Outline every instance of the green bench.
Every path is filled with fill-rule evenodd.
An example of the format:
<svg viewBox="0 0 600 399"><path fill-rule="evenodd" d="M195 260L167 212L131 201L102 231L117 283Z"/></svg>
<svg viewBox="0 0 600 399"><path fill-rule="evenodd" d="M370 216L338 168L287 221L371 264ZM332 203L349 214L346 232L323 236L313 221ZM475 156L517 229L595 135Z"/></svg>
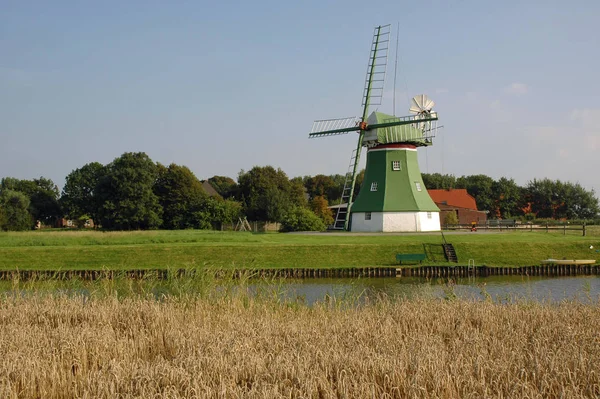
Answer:
<svg viewBox="0 0 600 399"><path fill-rule="evenodd" d="M403 261L417 261L422 264L422 261L426 259L426 257L427 257L425 253L415 253L413 254L397 254L396 257L396 261L400 262L401 265Z"/></svg>

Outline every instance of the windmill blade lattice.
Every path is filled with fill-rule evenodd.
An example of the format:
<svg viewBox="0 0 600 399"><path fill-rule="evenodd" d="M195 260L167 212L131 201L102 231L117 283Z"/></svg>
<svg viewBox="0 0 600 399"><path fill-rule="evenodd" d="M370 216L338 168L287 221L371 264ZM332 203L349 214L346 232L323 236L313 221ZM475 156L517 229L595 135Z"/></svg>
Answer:
<svg viewBox="0 0 600 399"><path fill-rule="evenodd" d="M344 118L321 120L314 121L308 138L313 138L334 135L346 134L352 131L358 130L358 125L361 119L357 117L348 117Z"/></svg>
<svg viewBox="0 0 600 399"><path fill-rule="evenodd" d="M370 105L381 105L382 101L387 69L391 29L391 25L375 27L374 32L366 75L365 84L363 92L363 96L362 105L366 107Z"/></svg>

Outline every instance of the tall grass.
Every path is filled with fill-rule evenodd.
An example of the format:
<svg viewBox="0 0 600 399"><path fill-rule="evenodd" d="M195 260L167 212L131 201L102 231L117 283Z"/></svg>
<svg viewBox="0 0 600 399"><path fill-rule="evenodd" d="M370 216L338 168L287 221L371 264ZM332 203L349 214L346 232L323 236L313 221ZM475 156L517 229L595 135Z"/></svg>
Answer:
<svg viewBox="0 0 600 399"><path fill-rule="evenodd" d="M381 299L354 306L332 300L309 307L294 303L237 293L211 297L187 294L162 296L159 300L144 294L120 297L108 286L102 295L21 295L18 290L0 299L0 394L1 398L135 397L152 398L235 397L264 398L295 397L315 398L362 397L414 398L555 397L598 397L600 393L600 341L595 320L600 319L600 306L567 302L557 305L526 303L502 304L456 300L419 299L392 301Z"/></svg>

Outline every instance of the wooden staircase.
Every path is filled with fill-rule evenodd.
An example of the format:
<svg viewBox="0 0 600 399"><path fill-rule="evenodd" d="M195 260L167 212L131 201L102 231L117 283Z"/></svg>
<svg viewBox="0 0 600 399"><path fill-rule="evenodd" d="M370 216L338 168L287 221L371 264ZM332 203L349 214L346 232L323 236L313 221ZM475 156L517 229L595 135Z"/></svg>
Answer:
<svg viewBox="0 0 600 399"><path fill-rule="evenodd" d="M446 244L442 244L442 245L446 259L448 262L452 262L457 263L458 259L454 248L452 244L448 243L444 243Z"/></svg>

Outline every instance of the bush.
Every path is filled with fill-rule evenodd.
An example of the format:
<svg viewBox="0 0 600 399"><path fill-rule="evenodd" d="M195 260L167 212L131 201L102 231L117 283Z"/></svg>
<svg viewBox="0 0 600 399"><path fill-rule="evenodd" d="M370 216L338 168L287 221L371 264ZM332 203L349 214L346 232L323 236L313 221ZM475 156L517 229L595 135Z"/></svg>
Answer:
<svg viewBox="0 0 600 399"><path fill-rule="evenodd" d="M326 230L326 226L320 217L313 212L307 209L299 207L293 207L283 219L281 229L281 231L287 232L296 231L322 231Z"/></svg>
<svg viewBox="0 0 600 399"><path fill-rule="evenodd" d="M459 221L456 213L454 212L448 212L444 218L444 224L447 225L455 225L459 224Z"/></svg>

